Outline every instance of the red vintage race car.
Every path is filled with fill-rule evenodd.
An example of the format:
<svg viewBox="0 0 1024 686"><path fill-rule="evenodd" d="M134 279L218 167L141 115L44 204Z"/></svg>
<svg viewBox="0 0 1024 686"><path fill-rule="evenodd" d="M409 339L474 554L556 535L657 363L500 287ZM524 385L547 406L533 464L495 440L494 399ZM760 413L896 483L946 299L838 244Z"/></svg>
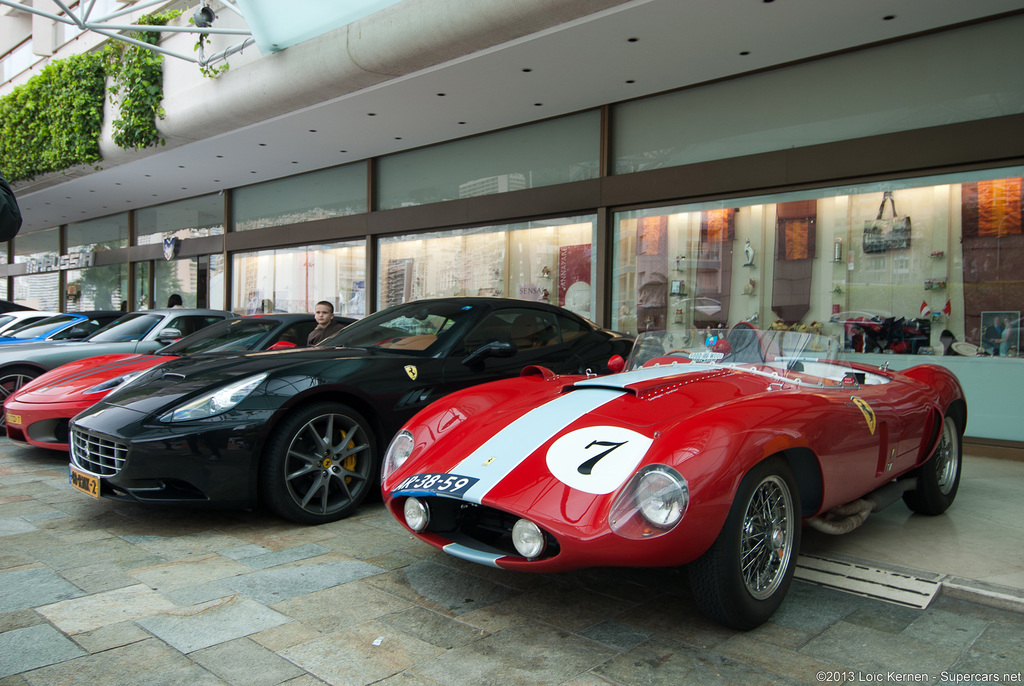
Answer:
<svg viewBox="0 0 1024 686"><path fill-rule="evenodd" d="M960 478L962 437L968 413L957 378L943 367L922 364L901 372L840 361L837 341L814 334L735 327L731 330L646 333L638 338L625 372L603 376L559 376L541 368L526 369L520 378L495 382L450 395L417 414L392 441L383 463L383 494L390 512L422 540L462 559L509 570L549 572L596 566L686 566L697 605L706 615L733 628L750 629L767 620L780 604L790 584L799 550L802 522L836 534L854 528L867 514L901 498L915 512L937 516L954 501Z"/></svg>

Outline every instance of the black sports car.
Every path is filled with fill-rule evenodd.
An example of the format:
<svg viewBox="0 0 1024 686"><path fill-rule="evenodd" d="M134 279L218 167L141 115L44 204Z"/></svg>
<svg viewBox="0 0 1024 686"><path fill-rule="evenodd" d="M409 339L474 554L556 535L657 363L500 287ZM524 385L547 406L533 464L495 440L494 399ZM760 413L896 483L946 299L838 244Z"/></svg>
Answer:
<svg viewBox="0 0 1024 686"><path fill-rule="evenodd" d="M518 375L525 366L541 365L557 373L608 373L632 348L632 338L599 328L565 309L537 302L479 297L414 301L379 312L348 326L316 347L223 356L192 356L166 363L133 379L75 418L71 426L71 484L92 496L143 502L203 503L251 508L261 501L283 517L306 524L329 522L346 516L378 485L379 461L389 440L412 415L443 395L475 384Z"/></svg>

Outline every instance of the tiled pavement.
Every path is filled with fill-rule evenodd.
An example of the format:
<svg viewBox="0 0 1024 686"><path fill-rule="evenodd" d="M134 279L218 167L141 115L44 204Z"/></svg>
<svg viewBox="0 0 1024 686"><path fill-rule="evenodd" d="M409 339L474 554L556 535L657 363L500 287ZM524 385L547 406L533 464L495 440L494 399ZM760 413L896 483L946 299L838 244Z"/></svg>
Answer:
<svg viewBox="0 0 1024 686"><path fill-rule="evenodd" d="M696 613L687 596L684 575L664 570L605 569L558 575L529 575L486 569L444 555L412 539L375 501L347 520L319 527L295 526L264 513L145 508L89 499L67 486L66 460L58 454L19 448L0 438L0 684L268 685L572 684L744 684L887 683L912 679L935 683L1021 683L1024 666L1024 614L1012 605L1007 610L942 594L927 610L914 610L797 582L774 619L752 632L739 633L708 623ZM961 498L971 498L966 480Z"/></svg>

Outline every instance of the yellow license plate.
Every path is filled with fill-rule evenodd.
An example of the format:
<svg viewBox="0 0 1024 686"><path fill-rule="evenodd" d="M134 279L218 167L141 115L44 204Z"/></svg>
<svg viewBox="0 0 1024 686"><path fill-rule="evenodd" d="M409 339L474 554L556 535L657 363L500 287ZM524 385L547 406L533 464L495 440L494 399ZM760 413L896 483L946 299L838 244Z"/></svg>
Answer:
<svg viewBox="0 0 1024 686"><path fill-rule="evenodd" d="M11 424L16 424L20 425L22 421L21 416L17 414L6 412L5 415L6 423Z"/></svg>
<svg viewBox="0 0 1024 686"><path fill-rule="evenodd" d="M69 482L72 487L94 498L99 498L100 494L100 483L98 478L94 476L80 471L71 466L69 468Z"/></svg>

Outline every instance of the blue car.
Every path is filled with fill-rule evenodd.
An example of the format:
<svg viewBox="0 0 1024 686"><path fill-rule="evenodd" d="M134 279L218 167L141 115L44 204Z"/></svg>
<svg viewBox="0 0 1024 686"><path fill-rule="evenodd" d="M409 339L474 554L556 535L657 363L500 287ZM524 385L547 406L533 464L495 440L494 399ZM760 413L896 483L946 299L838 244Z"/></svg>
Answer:
<svg viewBox="0 0 1024 686"><path fill-rule="evenodd" d="M112 310L100 310L75 313L58 314L20 328L4 336L0 336L0 345L57 341L81 340L124 314L123 312Z"/></svg>

